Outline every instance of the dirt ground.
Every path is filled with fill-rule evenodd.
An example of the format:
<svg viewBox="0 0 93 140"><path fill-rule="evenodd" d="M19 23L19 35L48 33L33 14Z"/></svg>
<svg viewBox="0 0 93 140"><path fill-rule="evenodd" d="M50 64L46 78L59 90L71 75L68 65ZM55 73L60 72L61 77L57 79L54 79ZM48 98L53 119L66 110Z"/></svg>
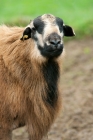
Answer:
<svg viewBox="0 0 93 140"><path fill-rule="evenodd" d="M54 124L49 132L48 137L49 140L93 140L93 39L87 38L83 40L71 41L67 43L63 43L65 44L66 53L66 57L64 61L64 65L63 70L61 81L61 88L63 99L63 109L60 115ZM13 140L28 140L28 135L25 128L24 127L13 131Z"/></svg>

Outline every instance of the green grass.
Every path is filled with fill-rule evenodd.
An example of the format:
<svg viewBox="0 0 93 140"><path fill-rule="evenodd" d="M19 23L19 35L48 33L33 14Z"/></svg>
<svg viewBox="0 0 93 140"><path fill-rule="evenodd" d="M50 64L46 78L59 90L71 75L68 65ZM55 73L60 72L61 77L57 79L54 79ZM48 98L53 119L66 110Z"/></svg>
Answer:
<svg viewBox="0 0 93 140"><path fill-rule="evenodd" d="M41 15L45 13L50 13L63 19L65 23L66 24L70 25L74 28L78 35L78 37L82 37L84 35L93 35L93 15L92 17L93 9L93 0L3 0L1 1L0 2L0 23L11 23L12 25L17 24L19 25L23 24L23 25L27 24L30 20L39 15Z"/></svg>

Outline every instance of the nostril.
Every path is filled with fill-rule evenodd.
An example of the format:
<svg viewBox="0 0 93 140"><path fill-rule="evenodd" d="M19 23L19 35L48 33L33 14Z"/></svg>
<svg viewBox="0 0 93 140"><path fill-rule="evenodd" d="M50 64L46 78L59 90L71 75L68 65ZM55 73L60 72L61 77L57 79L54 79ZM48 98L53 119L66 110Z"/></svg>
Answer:
<svg viewBox="0 0 93 140"><path fill-rule="evenodd" d="M55 45L57 45L61 43L61 41L59 40L50 40L50 44Z"/></svg>
<svg viewBox="0 0 93 140"><path fill-rule="evenodd" d="M57 43L58 44L62 43L61 42L60 39Z"/></svg>
<svg viewBox="0 0 93 140"><path fill-rule="evenodd" d="M50 41L50 44L55 45L55 41Z"/></svg>

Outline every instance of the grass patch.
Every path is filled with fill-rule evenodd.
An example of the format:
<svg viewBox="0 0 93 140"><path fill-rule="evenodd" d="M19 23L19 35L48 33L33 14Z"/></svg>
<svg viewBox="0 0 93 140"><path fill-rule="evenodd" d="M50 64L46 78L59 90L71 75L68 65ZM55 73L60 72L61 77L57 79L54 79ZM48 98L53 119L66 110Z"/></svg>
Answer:
<svg viewBox="0 0 93 140"><path fill-rule="evenodd" d="M93 37L93 20L91 20L79 26L76 30L76 38L79 39L85 37L83 36L89 37Z"/></svg>

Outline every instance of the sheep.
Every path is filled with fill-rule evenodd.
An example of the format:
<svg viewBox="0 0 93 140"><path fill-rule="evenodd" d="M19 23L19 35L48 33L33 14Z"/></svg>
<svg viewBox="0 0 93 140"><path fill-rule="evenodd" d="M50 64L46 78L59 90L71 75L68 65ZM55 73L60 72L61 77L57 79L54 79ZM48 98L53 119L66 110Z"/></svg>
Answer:
<svg viewBox="0 0 93 140"><path fill-rule="evenodd" d="M57 117L60 111L61 107L61 95L59 87L60 76L61 66L64 54L63 40L63 36L74 36L75 34L73 30L70 26L64 24L63 20L50 14L45 14L38 17L31 21L29 25L25 27L8 27L4 25L0 26L0 140L12 140L12 130L22 126L26 125L29 135L29 140L41 140L45 136L46 136L51 126Z"/></svg>

